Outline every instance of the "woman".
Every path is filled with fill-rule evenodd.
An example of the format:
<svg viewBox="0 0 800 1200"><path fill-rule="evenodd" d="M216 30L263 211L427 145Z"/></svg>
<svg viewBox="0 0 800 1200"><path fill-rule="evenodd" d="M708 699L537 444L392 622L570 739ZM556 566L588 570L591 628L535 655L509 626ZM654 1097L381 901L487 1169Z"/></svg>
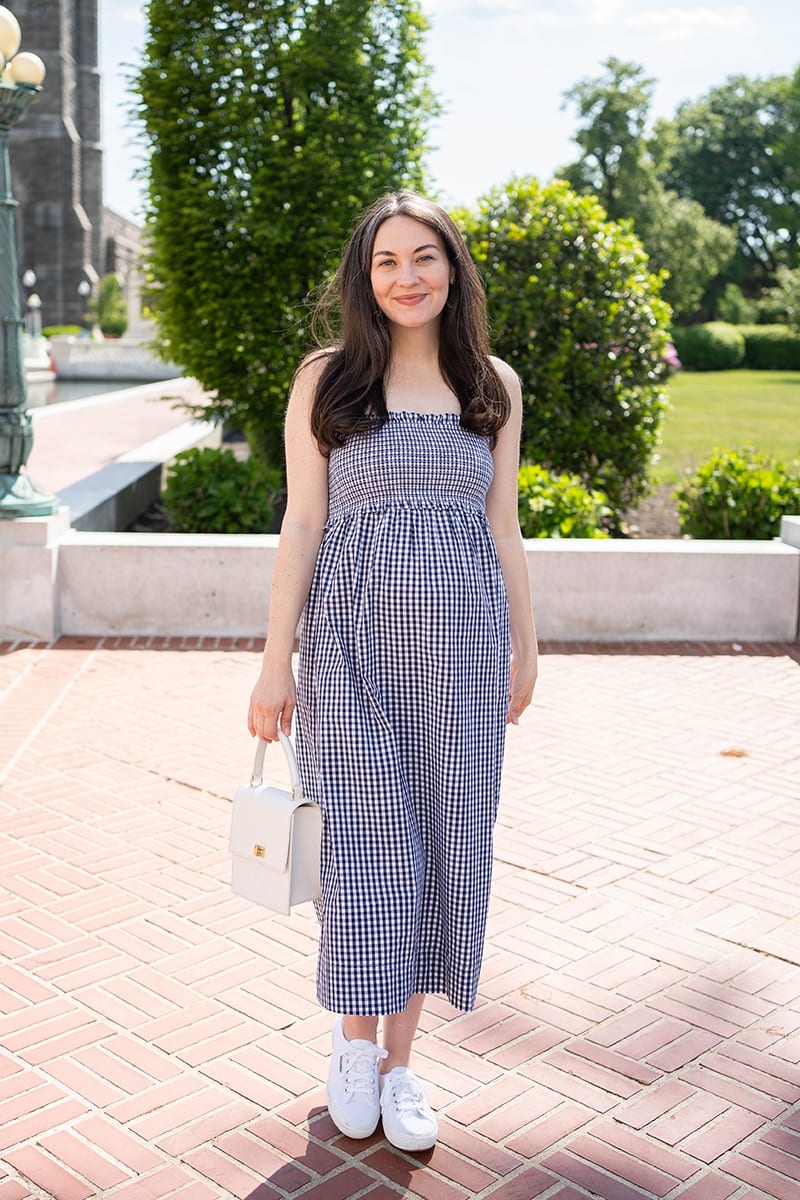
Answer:
<svg viewBox="0 0 800 1200"><path fill-rule="evenodd" d="M286 417L287 506L274 573L263 667L250 702L249 731L269 741L288 731L297 705L299 761L305 789L323 812L321 931L317 987L320 1004L337 1014L327 1092L332 1121L348 1137L368 1137L382 1117L387 1140L402 1150L426 1150L437 1140L437 1121L408 1062L426 992L445 992L453 1005L467 1011L474 1006L482 954L491 874L492 845L506 722L516 723L532 698L537 655L526 562L517 519L517 475L522 406L518 377L488 352L485 301L479 278L457 227L440 207L408 190L382 197L366 212L349 242L328 294L340 309L341 339L306 359L295 376ZM297 694L291 664L295 629L303 612Z"/></svg>

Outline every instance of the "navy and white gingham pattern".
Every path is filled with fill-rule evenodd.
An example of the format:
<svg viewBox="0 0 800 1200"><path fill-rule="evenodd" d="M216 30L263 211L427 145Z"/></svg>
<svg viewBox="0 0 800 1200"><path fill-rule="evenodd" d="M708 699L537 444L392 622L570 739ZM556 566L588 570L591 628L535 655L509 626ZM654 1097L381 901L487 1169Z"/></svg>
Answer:
<svg viewBox="0 0 800 1200"><path fill-rule="evenodd" d="M506 593L484 506L494 467L487 440L461 428L458 415L393 412L384 426L354 437L330 454L328 519L303 620L298 691L298 755L304 786L323 811L321 933L317 985L320 1004L335 1012L376 1015L402 1011L414 992L444 992L458 1009L474 1007L483 948L491 876L492 844L504 744L510 657Z"/></svg>

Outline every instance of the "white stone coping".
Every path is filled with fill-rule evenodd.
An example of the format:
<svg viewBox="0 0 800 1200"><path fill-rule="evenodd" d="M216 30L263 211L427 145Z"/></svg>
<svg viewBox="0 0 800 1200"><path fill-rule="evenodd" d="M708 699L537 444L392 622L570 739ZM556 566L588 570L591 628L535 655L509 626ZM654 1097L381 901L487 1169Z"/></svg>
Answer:
<svg viewBox="0 0 800 1200"><path fill-rule="evenodd" d="M48 519L0 523L0 636L18 636L19 629L44 639L63 634L95 636L262 636L266 628L271 577L279 539L277 535L212 535L82 532L66 528L64 513ZM533 540L524 543L540 637L554 641L796 641L800 635L800 547L791 541ZM800 517L788 523L789 538L800 535Z"/></svg>

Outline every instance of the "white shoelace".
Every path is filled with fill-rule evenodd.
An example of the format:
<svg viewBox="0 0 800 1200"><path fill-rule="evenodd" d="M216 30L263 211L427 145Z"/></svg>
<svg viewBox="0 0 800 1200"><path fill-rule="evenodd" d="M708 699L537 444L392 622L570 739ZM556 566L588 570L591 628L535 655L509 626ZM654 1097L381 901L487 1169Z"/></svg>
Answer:
<svg viewBox="0 0 800 1200"><path fill-rule="evenodd" d="M369 1048L356 1048L342 1051L342 1067L346 1094L362 1093L373 1097L377 1092L377 1063L388 1056L388 1051L376 1045Z"/></svg>
<svg viewBox="0 0 800 1200"><path fill-rule="evenodd" d="M424 1094L416 1078L405 1075L401 1080L392 1080L390 1085L392 1101L399 1116L412 1111L421 1115L426 1115L427 1102Z"/></svg>

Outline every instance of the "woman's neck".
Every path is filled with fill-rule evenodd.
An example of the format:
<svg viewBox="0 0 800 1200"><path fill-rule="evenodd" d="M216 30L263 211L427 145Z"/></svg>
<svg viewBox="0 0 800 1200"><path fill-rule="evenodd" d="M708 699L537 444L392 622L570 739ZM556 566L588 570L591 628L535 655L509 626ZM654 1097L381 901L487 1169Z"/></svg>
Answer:
<svg viewBox="0 0 800 1200"><path fill-rule="evenodd" d="M395 326L392 330L392 367L401 371L412 369L416 371L438 370L439 354L439 336L438 325L434 328L427 326L417 329L409 329Z"/></svg>
<svg viewBox="0 0 800 1200"><path fill-rule="evenodd" d="M390 409L406 409L422 411L455 412L460 410L459 402L442 376L438 356L438 339L424 336L406 336L414 334L426 334L426 330L401 330L401 337L393 337L391 362L384 384L386 403Z"/></svg>

